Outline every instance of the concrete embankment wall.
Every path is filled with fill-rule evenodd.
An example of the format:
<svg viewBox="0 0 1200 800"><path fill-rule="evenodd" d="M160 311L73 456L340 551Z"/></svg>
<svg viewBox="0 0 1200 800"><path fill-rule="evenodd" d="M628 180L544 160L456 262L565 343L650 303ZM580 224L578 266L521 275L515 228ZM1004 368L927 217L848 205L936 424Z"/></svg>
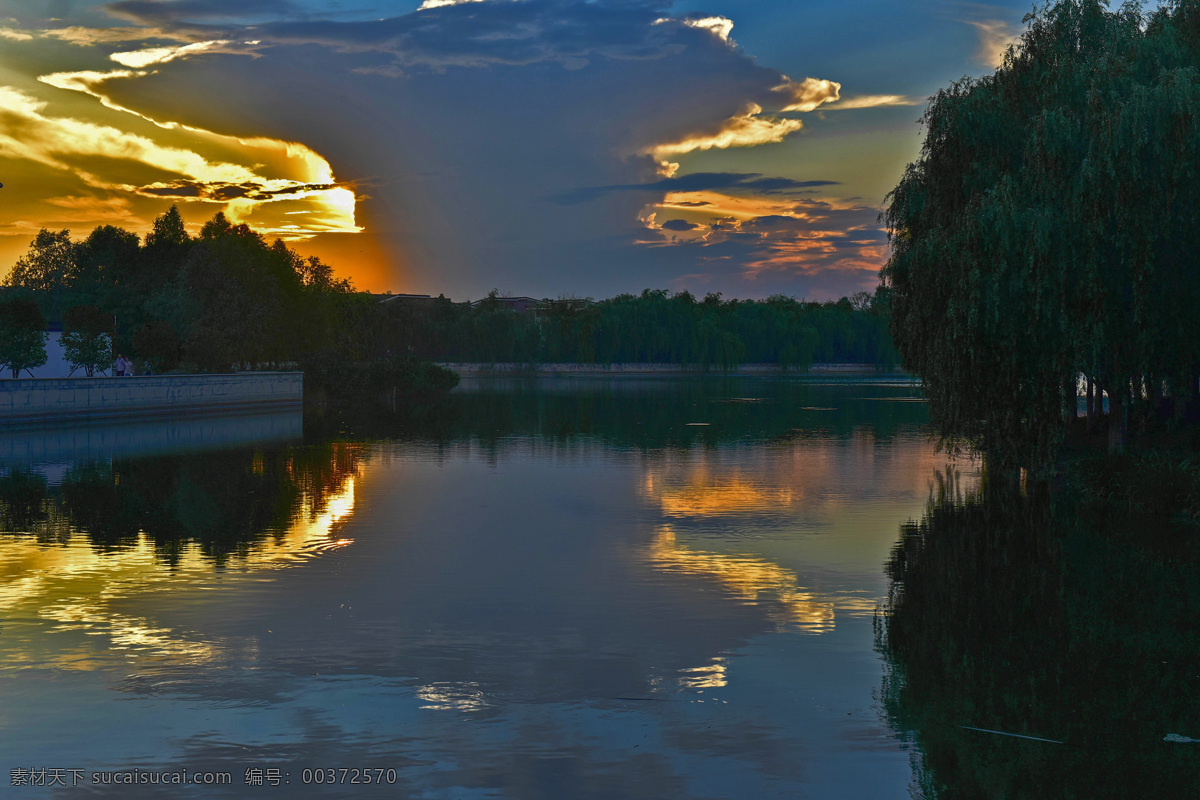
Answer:
<svg viewBox="0 0 1200 800"><path fill-rule="evenodd" d="M119 458L200 452L252 445L281 443L301 440L303 433L303 412L298 408L215 413L205 413L193 410L183 414L140 416L113 416L77 424L69 418L45 418L40 421L0 426L0 469L15 466L109 460ZM52 486L60 482L52 473L46 473Z"/></svg>
<svg viewBox="0 0 1200 800"><path fill-rule="evenodd" d="M303 372L254 372L213 375L184 375L0 380L0 422L84 419L183 412L300 407L303 400Z"/></svg>
<svg viewBox="0 0 1200 800"><path fill-rule="evenodd" d="M601 375L696 375L709 374L819 376L844 375L887 375L906 376L900 370L881 372L872 364L814 364L805 369L783 369L777 364L742 364L731 370L725 370L717 366L707 368L669 363L624 363L602 364L578 363L537 363L533 364L517 362L476 363L450 362L440 364L464 377L523 374L596 376Z"/></svg>

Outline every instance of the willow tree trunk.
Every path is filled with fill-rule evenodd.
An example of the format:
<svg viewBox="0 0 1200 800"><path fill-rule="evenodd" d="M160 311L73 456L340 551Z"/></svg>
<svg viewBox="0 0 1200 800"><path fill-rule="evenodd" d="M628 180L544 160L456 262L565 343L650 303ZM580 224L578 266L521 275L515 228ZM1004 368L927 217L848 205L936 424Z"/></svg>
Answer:
<svg viewBox="0 0 1200 800"><path fill-rule="evenodd" d="M1108 438L1108 449L1110 453L1119 453L1125 450L1127 434L1128 412L1129 399L1127 390L1109 391Z"/></svg>
<svg viewBox="0 0 1200 800"><path fill-rule="evenodd" d="M1087 427L1089 432L1095 430L1097 405L1096 398L1095 383L1092 377L1088 376L1087 380L1086 399Z"/></svg>

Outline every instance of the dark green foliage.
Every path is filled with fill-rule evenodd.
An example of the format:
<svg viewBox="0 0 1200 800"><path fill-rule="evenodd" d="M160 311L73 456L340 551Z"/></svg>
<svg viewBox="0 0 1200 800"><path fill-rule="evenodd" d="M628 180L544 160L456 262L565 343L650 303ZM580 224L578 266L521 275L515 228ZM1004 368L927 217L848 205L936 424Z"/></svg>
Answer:
<svg viewBox="0 0 1200 800"><path fill-rule="evenodd" d="M879 646L890 668L881 697L891 725L919 745L917 783L925 800L1026 798L1036 800L1190 796L1200 773L1200 749L1163 741L1168 734L1197 736L1195 655L1200 646L1195 620L1200 611L1200 538L1162 530L1163 521L1116 515L1108 507L1091 514L1073 495L1001 484L964 497L949 490L934 500L920 522L906 524L887 568L891 583L890 599L879 619ZM1031 741L964 729L961 725L1057 740L1064 744Z"/></svg>
<svg viewBox="0 0 1200 800"><path fill-rule="evenodd" d="M1200 243L1200 47L1193 23L1200 3L1181 0L1147 18L1135 2L1108 12L1098 0L1061 0L1028 16L1029 29L996 73L979 79L965 78L934 96L924 116L927 132L921 158L907 168L886 212L894 252L881 276L892 295L892 331L905 367L923 378L935 424L946 439L980 448L997 466L1045 468L1052 461L1062 436L1064 416L1073 415L1075 377L1086 374L1107 393L1111 408L1110 441L1114 449L1124 447L1125 419L1131 403L1134 419L1150 414L1167 389L1182 404L1193 394L1200 368L1200 282L1194 280Z"/></svg>
<svg viewBox="0 0 1200 800"><path fill-rule="evenodd" d="M234 225L220 212L204 225L198 237L189 236L177 208L173 207L156 220L142 247L135 234L110 226L97 227L85 241L73 244L67 232L40 232L7 281L35 300L44 313L65 323L64 344L69 361L91 374L117 352L132 353L158 371L178 369L213 372L258 368L294 368L298 362L324 357L348 361L379 359L387 354L380 331L384 316L370 296L354 292L348 280L334 278L331 268L314 257L302 258L280 241L269 243L246 225ZM87 324L79 315L84 305L90 309Z"/></svg>
<svg viewBox="0 0 1200 800"><path fill-rule="evenodd" d="M897 358L886 331L888 309L886 292L819 304L776 295L764 301L724 300L716 293L699 300L689 293L648 290L596 302L571 298L538 303L536 308L517 313L494 292L474 307L442 297L425 302L399 298L389 302L357 291L316 258L302 258L279 240L270 244L245 224L235 225L219 212L192 238L174 207L157 219L141 248L135 235L107 225L95 229L85 242L72 243L67 232L41 232L10 282L30 293L49 314L66 305L93 305L108 315L105 331L115 352L132 353L158 371L180 369L209 372L305 365L310 385L331 398L367 397L400 384L420 393L446 384L444 376L406 359L487 362L657 362L724 371L746 362L778 364L782 369L805 368L814 361L869 363L891 369ZM81 353L78 334L69 337L78 364L92 367L112 357ZM332 380L337 371L353 380ZM342 384L360 388L343 392Z"/></svg>
<svg viewBox="0 0 1200 800"><path fill-rule="evenodd" d="M63 332L60 340L62 344L65 358L73 368L83 368L87 376L92 377L97 367L106 367L113 360L111 333L114 325L114 318L92 305L70 307L63 315Z"/></svg>
<svg viewBox="0 0 1200 800"><path fill-rule="evenodd" d="M1105 512L1133 511L1158 517L1193 521L1200 520L1200 463L1176 453L1141 452L1078 459L1072 463L1068 474L1074 489Z"/></svg>
<svg viewBox="0 0 1200 800"><path fill-rule="evenodd" d="M68 230L53 232L42 228L32 242L29 251L18 260L5 280L7 286L20 287L37 293L44 298L49 315L56 318L61 313L76 267L77 246L71 241Z"/></svg>
<svg viewBox="0 0 1200 800"><path fill-rule="evenodd" d="M12 378L18 378L21 371L41 366L47 362L45 321L35 301L23 298L16 298L0 303L0 364L12 371Z"/></svg>
<svg viewBox="0 0 1200 800"><path fill-rule="evenodd" d="M887 302L885 294L861 296L857 309L848 299L824 303L799 301L778 295L763 301L724 300L714 293L699 302L689 293L647 289L639 295L625 294L598 302L567 299L546 302L539 310L517 313L501 305L493 294L475 307L441 298L429 301L393 301L385 304L388 325L380 332L391 352L407 352L441 361L543 363L666 363L725 370L741 363L776 363L782 368L806 368L812 363L872 363L890 370L898 360L887 333Z"/></svg>
<svg viewBox="0 0 1200 800"><path fill-rule="evenodd" d="M304 365L306 394L316 393L328 400L389 407L394 401L430 397L443 394L456 386L459 380L456 374L427 360L406 356L375 360L345 360L334 357L315 358Z"/></svg>
<svg viewBox="0 0 1200 800"><path fill-rule="evenodd" d="M149 364L154 372L160 373L174 368L178 365L180 346L178 337L171 325L161 320L153 320L142 325L133 336L133 345L135 356L139 363Z"/></svg>

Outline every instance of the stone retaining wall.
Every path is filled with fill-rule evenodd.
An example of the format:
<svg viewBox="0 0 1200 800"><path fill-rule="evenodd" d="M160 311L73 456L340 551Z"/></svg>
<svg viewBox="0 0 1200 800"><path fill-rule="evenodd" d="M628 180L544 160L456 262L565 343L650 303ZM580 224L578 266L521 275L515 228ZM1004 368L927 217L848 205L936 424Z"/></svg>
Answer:
<svg viewBox="0 0 1200 800"><path fill-rule="evenodd" d="M120 416L154 414L199 410L208 411L300 407L303 399L303 372L248 372L235 374L140 376L112 378L98 377L0 380L0 422L15 422L54 419L89 419Z"/></svg>

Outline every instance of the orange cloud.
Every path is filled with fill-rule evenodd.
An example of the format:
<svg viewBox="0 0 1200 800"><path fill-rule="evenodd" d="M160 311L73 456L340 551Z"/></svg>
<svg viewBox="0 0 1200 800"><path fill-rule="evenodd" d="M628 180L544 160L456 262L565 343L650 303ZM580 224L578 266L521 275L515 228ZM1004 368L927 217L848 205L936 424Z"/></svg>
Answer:
<svg viewBox="0 0 1200 800"><path fill-rule="evenodd" d="M649 152L658 162L669 162L668 156L677 156L698 150L721 149L732 147L745 147L779 142L804 126L801 121L792 119L761 117L763 108L755 103L750 103L738 114L722 122L716 130L691 134L675 141L655 145Z"/></svg>
<svg viewBox="0 0 1200 800"><path fill-rule="evenodd" d="M825 270L877 272L887 258L886 235L877 222L878 210L852 203L827 200L799 199L789 196L735 195L713 191L669 192L662 201L645 207L639 217L646 229L655 235L640 242L649 246L688 246L708 248L714 258L727 258L731 248L736 249L743 276L752 278L770 272L810 275Z"/></svg>
<svg viewBox="0 0 1200 800"><path fill-rule="evenodd" d="M898 106L913 106L920 105L925 102L925 98L914 98L904 95L863 95L834 101L823 110L846 110Z"/></svg>
<svg viewBox="0 0 1200 800"><path fill-rule="evenodd" d="M983 21L967 21L968 24L976 28L980 38L979 49L976 55L980 62L990 67L997 68L1001 66L1008 47L1017 41L1021 33L1020 29L1009 23L999 20L985 20Z"/></svg>
<svg viewBox="0 0 1200 800"><path fill-rule="evenodd" d="M733 44L730 35L734 26L733 21L723 16L710 16L706 17L685 19L681 20L682 24L691 27L708 31L727 44Z"/></svg>
<svg viewBox="0 0 1200 800"><path fill-rule="evenodd" d="M147 116L112 101L103 89L109 81L140 77L148 73L138 70L58 72L38 78L45 84L95 97L106 107L141 118L165 130L186 132L192 141L199 139L225 152L236 152L245 155L245 165L208 159L192 149L175 147L112 127L65 118L50 118L41 114L46 104L11 89L18 112L24 115L23 125L37 127L46 132L25 142L22 155L60 169L76 168L70 156L95 156L131 160L178 176L177 180L132 184L84 171L78 172L90 186L111 191L170 198L178 202L207 201L225 204L227 215L236 222L246 221L261 232L292 240L304 239L321 232L360 232L354 218L355 196L351 189L338 185L327 160L303 144L264 137L246 138L226 135ZM113 59L130 64L154 64L189 55L217 50L228 44L226 40L213 40L175 48L158 48L114 54ZM317 211L303 224L268 220L252 214L266 204L286 200L306 200ZM263 162L273 163L284 175L264 175ZM4 154L3 125L0 121L0 154Z"/></svg>
<svg viewBox="0 0 1200 800"><path fill-rule="evenodd" d="M232 43L228 40L211 40L178 46L149 48L133 51L112 53L108 58L129 68L140 69L152 65L166 63L173 60L204 52L211 52Z"/></svg>
<svg viewBox="0 0 1200 800"><path fill-rule="evenodd" d="M802 112L810 112L823 104L838 101L840 94L841 84L830 80L807 78L803 81L796 82L784 75L784 82L772 90L775 93L784 95L786 99L781 110L785 112L797 111Z"/></svg>

